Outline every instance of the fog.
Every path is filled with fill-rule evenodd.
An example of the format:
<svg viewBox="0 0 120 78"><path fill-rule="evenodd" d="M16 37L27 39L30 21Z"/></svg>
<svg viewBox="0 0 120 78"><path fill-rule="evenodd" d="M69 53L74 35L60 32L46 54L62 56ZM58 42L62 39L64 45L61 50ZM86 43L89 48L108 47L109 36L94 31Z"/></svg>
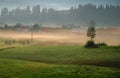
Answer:
<svg viewBox="0 0 120 78"><path fill-rule="evenodd" d="M33 32L33 41L36 42L34 45L38 45L40 44L41 46L44 45L84 45L89 38L86 35L86 30L82 30L77 32L74 32L68 29L58 29L56 30L50 30L46 32L47 31L41 31ZM120 30L119 28L116 28L112 29L107 29L97 30L95 39L94 39L96 43L104 42L108 44L109 45L120 45ZM4 42L7 38L7 40L30 40L31 38L31 32L26 32L14 31L10 31L12 30L6 31L2 30L1 32L0 30L0 37L1 39L5 39ZM42 45L41 44L42 41Z"/></svg>

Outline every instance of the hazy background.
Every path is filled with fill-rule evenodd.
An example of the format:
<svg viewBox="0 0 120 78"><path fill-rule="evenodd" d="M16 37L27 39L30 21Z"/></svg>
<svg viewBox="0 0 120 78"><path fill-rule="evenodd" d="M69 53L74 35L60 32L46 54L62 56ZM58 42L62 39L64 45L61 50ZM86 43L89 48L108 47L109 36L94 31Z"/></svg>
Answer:
<svg viewBox="0 0 120 78"><path fill-rule="evenodd" d="M97 26L104 27L119 27L120 25L120 21L119 23L120 17L120 0L0 0L0 26L7 24L11 25L9 24L15 25L16 23L29 24L27 25L38 23L36 24L59 25L63 25L76 24L82 26L86 26L88 22L92 20L96 22L97 24Z"/></svg>
<svg viewBox="0 0 120 78"><path fill-rule="evenodd" d="M87 3L92 3L98 5L103 4L104 5L109 4L116 5L120 5L120 0L0 0L0 8L8 7L9 9L14 8L19 6L20 7L24 7L28 5L32 6L31 7L35 5L41 5L41 7L51 8L60 9L67 9L71 7L72 6L76 6L80 4L84 4L83 5Z"/></svg>

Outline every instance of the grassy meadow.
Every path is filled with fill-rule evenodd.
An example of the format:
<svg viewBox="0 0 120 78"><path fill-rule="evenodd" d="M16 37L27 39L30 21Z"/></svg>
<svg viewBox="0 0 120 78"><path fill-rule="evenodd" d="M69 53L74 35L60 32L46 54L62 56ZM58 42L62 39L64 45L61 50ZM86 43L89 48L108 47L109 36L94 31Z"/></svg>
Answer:
<svg viewBox="0 0 120 78"><path fill-rule="evenodd" d="M79 77L86 78L109 78L119 78L120 76L120 68L119 70L120 64L120 49L117 50L115 49L120 47L103 47L95 49L86 49L81 46L41 46L43 47L37 46L29 46L21 47L13 46L15 47L3 48L5 49L0 49L0 78L41 78L81 78Z"/></svg>
<svg viewBox="0 0 120 78"><path fill-rule="evenodd" d="M87 38L82 36L84 36L84 34L80 35L82 33L71 33L67 38L68 31L65 32L61 34L56 33L52 35L53 32L49 34L47 33L43 33L35 35L34 36L34 41L29 44L22 44L18 42L20 41L24 41L28 40L29 37L30 39L30 35L28 32L27 34L19 32L10 34L9 36L5 35L3 35L3 33L8 34L10 33L5 31L5 32L0 33L0 78L120 78L120 49L118 36L118 32L114 32L113 36L115 34L116 34L114 39L111 43L112 37L105 37L106 40L111 44L116 44L115 46L111 45L98 48L84 48L83 43L87 40ZM7 45L5 43L6 39L8 41L16 40L17 41L13 44ZM99 31L98 33L102 40L102 36L103 37ZM94 40L97 42L96 40L100 39L98 37ZM23 39L25 37L23 36L28 36L27 38ZM84 42L82 42L83 38L85 38ZM109 42L108 38L111 38ZM64 35L62 34L67 33Z"/></svg>
<svg viewBox="0 0 120 78"><path fill-rule="evenodd" d="M85 65L77 66L79 65L55 65L42 63L36 62L27 61L21 60L5 59L0 59L0 78L62 78L60 77L65 78L89 78L87 77L92 78L118 78L120 77L119 72L120 74L120 69L119 69L104 67L89 66Z"/></svg>

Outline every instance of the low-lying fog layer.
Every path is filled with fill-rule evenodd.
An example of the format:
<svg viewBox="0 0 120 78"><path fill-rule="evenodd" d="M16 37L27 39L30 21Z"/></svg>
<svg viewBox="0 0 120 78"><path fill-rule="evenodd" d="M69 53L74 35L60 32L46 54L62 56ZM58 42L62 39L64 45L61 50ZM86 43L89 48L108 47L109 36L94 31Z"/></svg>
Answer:
<svg viewBox="0 0 120 78"><path fill-rule="evenodd" d="M78 31L77 32L65 29L61 29L57 30L43 31L36 32L33 32L33 40L36 40L46 42L60 43L63 44L61 43L71 44L75 44L79 45L77 44L83 45L85 44L88 39L89 41L89 39L86 35L86 30ZM120 29L115 29L116 28L112 29L105 29L97 30L95 39L93 39L97 42L104 42L108 44L109 45L120 45ZM1 30L0 33L0 38L2 39L6 39L4 38L9 39L31 39L31 32L23 32L13 31L9 31Z"/></svg>

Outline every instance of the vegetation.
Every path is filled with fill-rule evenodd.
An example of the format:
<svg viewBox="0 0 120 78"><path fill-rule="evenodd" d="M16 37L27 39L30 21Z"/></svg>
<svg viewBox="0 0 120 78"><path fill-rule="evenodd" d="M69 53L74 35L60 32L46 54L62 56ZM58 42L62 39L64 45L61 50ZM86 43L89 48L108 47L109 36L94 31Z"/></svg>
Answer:
<svg viewBox="0 0 120 78"><path fill-rule="evenodd" d="M17 8L13 9L15 10L10 10L7 8L5 8L1 9L0 21L1 23L10 22L8 23L20 22L29 24L30 23L36 23L34 22L41 23L52 23L63 24L67 24L71 23L74 24L78 23L76 24L81 24L81 25L85 23L87 21L92 19L97 20L95 21L99 24L97 25L112 26L119 26L120 24L119 19L120 21L119 15L120 17L120 8L119 4L118 6L106 4L106 6L104 5L100 5L96 6L92 4L88 4L82 5L80 4L79 6L75 7L71 7L70 9L66 10L62 11L64 10L56 10L53 8L41 8L40 5L37 5L32 8L32 9L31 11L30 6L25 7L27 8L20 9L23 7Z"/></svg>
<svg viewBox="0 0 120 78"><path fill-rule="evenodd" d="M78 46L52 46L46 47L31 46L27 47L22 47L14 48L16 47L8 48L4 49L0 51L0 58L8 58L13 59L26 60L42 62L48 63L61 64L75 64L80 65L84 64L89 65L96 65L96 63L100 63L97 65L104 66L118 67L120 66L119 62L120 56L120 52L116 51L116 47L104 47L92 49L88 49ZM116 65L113 64L115 63ZM105 62L105 66L104 64Z"/></svg>
<svg viewBox="0 0 120 78"><path fill-rule="evenodd" d="M96 44L93 39L94 39L96 35L96 31L95 27L97 21L98 25L105 27L112 26L115 28L99 29L98 28L96 42L100 42L103 41L103 36L105 41L106 42L110 45L118 45L119 39L118 35L120 29L116 30L118 29L116 27L120 26L120 21L119 23L120 18L117 16L120 16L120 5L116 4L117 5L103 5L102 1L102 5L92 4L90 3L82 5L81 3L78 7L75 6L65 10L56 10L52 8L46 9L48 8L43 8L41 9L40 5L32 6L32 8L28 6L26 8L18 7L13 9L11 6L11 10L7 10L10 8L5 8L1 9L0 18L0 31L1 29L0 36L0 78L120 78L120 46L109 46L105 43L98 43ZM89 27L86 34L90 39L88 42L85 33L85 22L92 19L94 19L96 22L92 21L89 22ZM3 0L0 2L8 4L8 0ZM79 44L83 45L85 40L87 42L84 47L79 45ZM49 4L51 7L51 1L47 0L50 4ZM20 0L19 2L13 1L14 4L18 2L19 4ZM73 0L71 0L69 5L70 5ZM11 25L17 22L16 25ZM41 1L34 1L39 3ZM58 0L56 0L52 2L56 2ZM30 3L28 2L24 2L28 4ZM112 35L108 36L108 33ZM32 26L33 23L37 23L33 25ZM22 3L22 2L20 4L24 5ZM77 3L73 3L74 5ZM108 42L106 41L110 39Z"/></svg>
<svg viewBox="0 0 120 78"><path fill-rule="evenodd" d="M14 27L15 29L21 27L23 25L20 23L16 23L16 25Z"/></svg>
<svg viewBox="0 0 120 78"><path fill-rule="evenodd" d="M96 22L92 21L89 23L89 27L87 31L87 36L91 38L91 42L92 40L95 36L96 35L95 33L95 29L94 25L95 27L95 23Z"/></svg>
<svg viewBox="0 0 120 78"><path fill-rule="evenodd" d="M91 41L88 41L84 47L87 48L99 48L100 45L96 45L93 40L89 40Z"/></svg>
<svg viewBox="0 0 120 78"><path fill-rule="evenodd" d="M76 78L80 77L85 78L91 77L90 78L98 77L96 78L118 78L120 77L119 72L120 74L120 70L118 69L116 69L120 67L120 52L118 51L119 49L118 47L110 46L106 46L98 48L92 49L93 48L89 49L84 48L81 46L35 46L31 45L22 47L17 45L13 47L11 46L13 45L5 45L5 47L0 49L0 77L3 78L42 78L62 78ZM104 67L98 67L100 66L106 66ZM116 52L116 48L118 48L118 49ZM114 67L115 68L110 68L110 67ZM16 40L15 42L17 42Z"/></svg>
<svg viewBox="0 0 120 78"><path fill-rule="evenodd" d="M91 41L93 41L93 37L94 38L96 34L95 33L95 29L94 25L95 27L95 23L96 22L92 21L89 23L89 27L87 31L87 36L91 38Z"/></svg>
<svg viewBox="0 0 120 78"><path fill-rule="evenodd" d="M41 27L37 24L34 24L32 28L34 31L41 29L39 28Z"/></svg>
<svg viewBox="0 0 120 78"><path fill-rule="evenodd" d="M84 65L79 66L77 65L55 65L42 63L36 62L24 61L27 59L21 60L5 59L1 58L0 61L0 69L1 67L0 73L0 77L3 78L27 78L25 77L34 78L41 78L39 77L46 78L54 78L52 77L57 78L76 78L80 77L85 78L95 78L93 77L102 78L100 77L105 78L118 78L120 77L119 72L120 74L120 70L118 69L112 68L100 67ZM48 59L45 60L47 61L51 57L45 54ZM33 60L32 55L34 56L33 53L29 58L32 58ZM27 53L31 53L30 51L28 52L24 52ZM29 54L25 54L29 56L31 55ZM49 48L46 48L50 50L50 46ZM39 58L39 57L40 56L36 57ZM61 48L63 48L62 46ZM56 55L58 55L57 53ZM17 57L16 59L18 59ZM65 56L64 57L65 59ZM57 58L56 59L57 61Z"/></svg>
<svg viewBox="0 0 120 78"><path fill-rule="evenodd" d="M102 67L90 66L85 65L81 66L75 65L54 65L42 63L35 62L25 61L20 60L4 59L0 59L0 69L1 67L0 73L0 77L3 78L42 78L40 77L45 78L62 78L60 77L65 78L80 78L78 77L85 78L97 78L95 77L100 78L118 78L120 77L119 72L120 74L120 70L119 69L109 68Z"/></svg>
<svg viewBox="0 0 120 78"><path fill-rule="evenodd" d="M6 23L4 27L6 29L8 26Z"/></svg>
<svg viewBox="0 0 120 78"><path fill-rule="evenodd" d="M87 31L87 36L91 38L91 40L90 40L85 44L85 48L98 48L98 45L95 44L93 40L93 37L94 39L96 34L95 33L95 27L93 27L97 24L93 21L90 21L89 23L89 27Z"/></svg>
<svg viewBox="0 0 120 78"><path fill-rule="evenodd" d="M97 43L98 46L107 46L107 44L103 42L104 43Z"/></svg>

